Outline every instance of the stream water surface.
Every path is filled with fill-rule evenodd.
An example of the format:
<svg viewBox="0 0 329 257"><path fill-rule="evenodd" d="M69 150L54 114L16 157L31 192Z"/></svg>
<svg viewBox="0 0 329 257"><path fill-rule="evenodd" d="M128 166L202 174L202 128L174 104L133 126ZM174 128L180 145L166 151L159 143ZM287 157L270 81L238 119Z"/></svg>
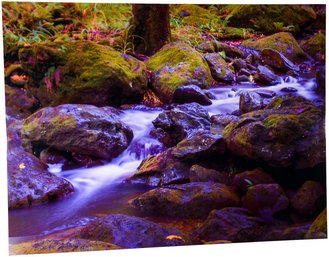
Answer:
<svg viewBox="0 0 329 257"><path fill-rule="evenodd" d="M121 114L121 120L127 124L134 132L134 139L128 148L121 155L114 159L109 163L102 166L62 171L60 166L53 165L49 167L50 171L68 180L74 185L75 191L72 195L58 201L34 207L17 209L9 211L9 234L11 242L15 242L24 241L41 237L54 232L83 225L98 217L112 213L132 214L135 211L127 204L130 199L148 190L147 187L122 183L125 179L134 173L142 160L151 154L150 146L154 143L154 139L149 137L149 132L152 127L152 122L157 116L162 111L158 109L154 110L145 108L135 108L131 110L123 110ZM212 100L212 105L206 107L210 115L231 113L239 108L239 95L242 90L253 91L261 88L251 83L246 83L232 86L218 87L208 90L214 95L216 99ZM280 90L287 87L298 89L295 95L300 95L315 102L322 100L315 92L315 88L316 84L314 79L297 79L288 77L277 85L260 89L264 89L273 91L278 95L286 94ZM136 144L139 148L136 152Z"/></svg>

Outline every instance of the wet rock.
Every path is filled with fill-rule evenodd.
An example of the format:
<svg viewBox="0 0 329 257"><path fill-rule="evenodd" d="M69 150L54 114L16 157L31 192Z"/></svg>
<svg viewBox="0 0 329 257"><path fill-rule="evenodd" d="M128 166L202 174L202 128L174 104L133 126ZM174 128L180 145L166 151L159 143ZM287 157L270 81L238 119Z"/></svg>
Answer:
<svg viewBox="0 0 329 257"><path fill-rule="evenodd" d="M321 66L317 69L316 74L316 81L317 85L316 90L317 92L324 96L326 92L326 70L325 66Z"/></svg>
<svg viewBox="0 0 329 257"><path fill-rule="evenodd" d="M263 100L260 96L260 95L254 92L248 91L243 91L240 93L239 104L239 109L242 114L245 113L251 112L251 111L260 109L264 108L264 105Z"/></svg>
<svg viewBox="0 0 329 257"><path fill-rule="evenodd" d="M323 33L319 32L309 38L305 40L303 40L300 44L301 48L308 54L315 59L315 60L324 62L325 60L325 44L326 46L325 39L326 41L325 36Z"/></svg>
<svg viewBox="0 0 329 257"><path fill-rule="evenodd" d="M113 214L100 218L99 218L86 226L80 231L79 237L86 239L105 242L117 245L124 248L134 248L153 247L183 245L187 244L187 240L180 231L162 226L142 218L118 214ZM176 236L177 240L172 240L170 236Z"/></svg>
<svg viewBox="0 0 329 257"><path fill-rule="evenodd" d="M177 106L170 110L165 111L159 114L159 116L152 122L155 128L155 129L151 131L151 135L157 137L165 146L169 147L175 145L182 140L188 135L197 130L210 130L210 118L208 112L200 105L196 103L190 103Z"/></svg>
<svg viewBox="0 0 329 257"><path fill-rule="evenodd" d="M289 205L289 201L284 191L279 184L257 184L259 185L249 186L245 195L242 200L243 207L248 209L252 212L258 215L266 220L271 220L274 214L287 209Z"/></svg>
<svg viewBox="0 0 329 257"><path fill-rule="evenodd" d="M324 204L325 191L322 186L319 182L311 181L306 181L298 190L296 194L292 197L291 204L293 208L298 214L306 216L311 216L315 214L318 214L319 210L322 210L323 206L320 206Z"/></svg>
<svg viewBox="0 0 329 257"><path fill-rule="evenodd" d="M263 233L265 222L259 218L253 216L251 212L246 209L242 208L234 207L228 207L220 210L213 210L209 215L205 221L195 232L195 236L200 240L207 241L224 240L228 240L234 242L241 242L254 241Z"/></svg>
<svg viewBox="0 0 329 257"><path fill-rule="evenodd" d="M297 33L301 32L306 27L312 22L316 20L317 15L312 7L308 5L248 5L236 6L232 5L230 9L226 10L231 16L228 22L229 26L233 26L241 28L252 28L265 34L272 34L276 32L285 30L290 31Z"/></svg>
<svg viewBox="0 0 329 257"><path fill-rule="evenodd" d="M225 61L221 56L220 54L213 53L209 54L203 55L208 64L213 78L218 81L228 83L233 81L234 79L234 75Z"/></svg>
<svg viewBox="0 0 329 257"><path fill-rule="evenodd" d="M233 121L224 129L223 134L229 150L233 153L247 159L265 162L270 166L285 167L292 165L298 169L312 167L325 161L325 156L323 118L321 110L314 105L309 101L299 96L287 96L276 97L262 110L254 111L241 115L239 121Z"/></svg>
<svg viewBox="0 0 329 257"><path fill-rule="evenodd" d="M289 60L282 54L278 51L273 49L267 48L266 48L262 50L261 55L262 59L264 62L266 64L275 69L282 71L299 71L299 67L294 64Z"/></svg>
<svg viewBox="0 0 329 257"><path fill-rule="evenodd" d="M121 247L113 244L97 241L88 240L84 239L68 239L64 240L52 239L40 239L42 240L37 240L25 242L19 244L11 245L9 251L11 255L28 254L41 254L69 252L78 252L91 251L108 250L121 249Z"/></svg>
<svg viewBox="0 0 329 257"><path fill-rule="evenodd" d="M248 77L249 79L250 74L251 74L249 70L245 68L241 68L238 73L239 76L244 75Z"/></svg>
<svg viewBox="0 0 329 257"><path fill-rule="evenodd" d="M32 114L39 107L39 103L37 99L30 95L23 89L14 87L10 87L6 85L5 86L5 92L6 114L20 119L25 118Z"/></svg>
<svg viewBox="0 0 329 257"><path fill-rule="evenodd" d="M211 122L214 124L222 125L223 126L227 126L230 122L234 121L238 121L239 119L239 117L234 115L226 114L218 114L211 116Z"/></svg>
<svg viewBox="0 0 329 257"><path fill-rule="evenodd" d="M255 169L246 171L236 174L233 179L233 184L243 192L246 192L249 187L252 186L260 184L272 184L275 182L272 178L268 173L264 172L262 168L257 168Z"/></svg>
<svg viewBox="0 0 329 257"><path fill-rule="evenodd" d="M129 148L130 153L135 154L135 155L138 160L146 158L151 155L155 155L160 153L164 151L166 149L165 148L162 143L157 140L153 138L146 137L142 137L142 138L132 142Z"/></svg>
<svg viewBox="0 0 329 257"><path fill-rule="evenodd" d="M268 68L264 66L260 65L258 65L256 73L254 78L255 80L255 82L257 82L264 86L268 86L278 84L280 81L280 77L275 74Z"/></svg>
<svg viewBox="0 0 329 257"><path fill-rule="evenodd" d="M245 75L240 75L236 78L236 82L238 83L245 82L250 82L250 80L249 76Z"/></svg>
<svg viewBox="0 0 329 257"><path fill-rule="evenodd" d="M48 148L41 151L39 158L43 163L50 164L64 164L68 162L68 159L63 156L65 155L61 152L57 150L49 148Z"/></svg>
<svg viewBox="0 0 329 257"><path fill-rule="evenodd" d="M233 65L236 71L237 70L245 69L247 68L247 64L245 60L240 58L237 58L239 59L235 59L233 62Z"/></svg>
<svg viewBox="0 0 329 257"><path fill-rule="evenodd" d="M74 191L73 186L67 181L54 175L47 171L47 166L37 158L31 154L23 151L17 148L12 150L8 151L7 156L8 184L8 205L10 209L22 206L29 206L54 200L65 196Z"/></svg>
<svg viewBox="0 0 329 257"><path fill-rule="evenodd" d="M253 91L261 96L261 97L266 98L272 98L276 96L276 92L272 91L273 90L261 89L257 89Z"/></svg>
<svg viewBox="0 0 329 257"><path fill-rule="evenodd" d="M327 238L327 209L325 208L318 216L313 222L310 227L305 236L305 238L311 239L312 238Z"/></svg>
<svg viewBox="0 0 329 257"><path fill-rule="evenodd" d="M291 87L285 87L280 90L280 91L288 93L293 93L299 91L295 88Z"/></svg>
<svg viewBox="0 0 329 257"><path fill-rule="evenodd" d="M246 47L261 51L267 48L279 51L281 53L291 61L296 62L306 57L305 53L291 34L287 32L280 32L263 38L257 39L249 39L242 42L242 45L246 46Z"/></svg>
<svg viewBox="0 0 329 257"><path fill-rule="evenodd" d="M41 101L42 106L53 106L67 103L84 104L92 104L98 106L104 106L108 105L117 106L127 103L137 103L142 101L147 85L146 67L144 63L129 55L118 52L109 47L88 41L67 41L63 42L55 42L39 44L35 44L20 50L19 57L24 70L29 76L28 89L31 94Z"/></svg>
<svg viewBox="0 0 329 257"><path fill-rule="evenodd" d="M189 181L189 165L173 156L172 149L169 149L157 155L148 157L149 158L144 159L138 168L136 173L128 179L129 182L139 184L144 184L152 186L160 186L172 184L177 183L183 183Z"/></svg>
<svg viewBox="0 0 329 257"><path fill-rule="evenodd" d="M193 182L214 182L221 183L226 185L230 185L232 183L232 179L228 173L224 171L220 171L203 167L199 165L193 165L190 169L190 181Z"/></svg>
<svg viewBox="0 0 329 257"><path fill-rule="evenodd" d="M214 209L220 209L226 207L231 207L238 206L240 199L236 192L231 188L221 183L201 182L195 182L181 185L173 185L169 187L157 188L149 191L134 199L132 204L145 214L175 217L198 218L204 218Z"/></svg>
<svg viewBox="0 0 329 257"><path fill-rule="evenodd" d="M179 142L172 150L172 154L177 158L185 160L194 160L192 161L208 159L214 157L222 155L226 150L224 138L220 135L216 135L212 134L208 131L199 130L195 132L185 139Z"/></svg>
<svg viewBox="0 0 329 257"><path fill-rule="evenodd" d="M147 62L147 66L153 71L152 82L153 90L163 103L171 103L173 95L176 89L182 86L193 84L201 88L205 88L209 86L212 80L211 74L207 65L201 54L187 44L178 42L165 45L162 49L150 58Z"/></svg>
<svg viewBox="0 0 329 257"><path fill-rule="evenodd" d="M262 237L261 241L266 241L285 240L293 240L304 239L305 235L307 232L310 226L309 224L298 224L292 226L280 228L275 228Z"/></svg>
<svg viewBox="0 0 329 257"><path fill-rule="evenodd" d="M23 150L21 139L21 129L23 125L23 120L19 120L9 116L6 116L7 137L7 148L8 150L17 149Z"/></svg>
<svg viewBox="0 0 329 257"><path fill-rule="evenodd" d="M25 120L22 129L22 143L25 148L32 152L35 145L45 145L61 151L73 152L79 154L88 155L104 159L111 159L117 156L126 149L133 137L133 133L131 129L121 122L113 109L109 107L104 107L100 108L90 105L81 105L67 104L54 107L47 107L40 110L29 117Z"/></svg>
<svg viewBox="0 0 329 257"><path fill-rule="evenodd" d="M185 85L187 86L183 86L176 89L173 96L173 102L182 104L187 103L191 103L193 102L198 103L202 105L211 105L212 103L211 101L206 94L206 93L201 90L198 86L192 85Z"/></svg>

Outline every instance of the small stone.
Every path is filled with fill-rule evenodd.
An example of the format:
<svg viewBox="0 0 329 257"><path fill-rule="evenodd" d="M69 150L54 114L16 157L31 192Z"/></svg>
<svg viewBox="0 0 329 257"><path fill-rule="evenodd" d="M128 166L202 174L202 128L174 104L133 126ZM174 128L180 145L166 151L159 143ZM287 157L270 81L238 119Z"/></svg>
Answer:
<svg viewBox="0 0 329 257"><path fill-rule="evenodd" d="M186 85L188 86L183 86L176 89L173 96L173 100L171 100L175 103L179 103L181 104L194 102L198 103L202 105L211 105L212 103L205 92L202 91L198 86L192 85Z"/></svg>

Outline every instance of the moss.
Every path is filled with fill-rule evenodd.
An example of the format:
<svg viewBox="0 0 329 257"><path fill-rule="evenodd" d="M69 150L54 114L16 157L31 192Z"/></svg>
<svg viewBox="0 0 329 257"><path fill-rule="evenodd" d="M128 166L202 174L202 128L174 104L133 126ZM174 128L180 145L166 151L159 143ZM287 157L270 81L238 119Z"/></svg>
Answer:
<svg viewBox="0 0 329 257"><path fill-rule="evenodd" d="M258 39L249 39L242 42L242 45L253 49L260 50L260 51L266 48L268 48L276 50L283 53L287 58L294 62L294 61L298 61L300 58L305 56L304 52L301 48L298 43L295 39L290 33L286 32L280 32L264 38Z"/></svg>
<svg viewBox="0 0 329 257"><path fill-rule="evenodd" d="M325 234L326 236L327 234L327 209L325 208L318 216L314 221L308 231L305 237L307 238L311 238L312 234L320 232Z"/></svg>
<svg viewBox="0 0 329 257"><path fill-rule="evenodd" d="M187 44L178 42L179 43L172 43L165 46L157 53L150 58L147 63L148 67L154 72L153 83L154 90L159 98L166 103L170 102L174 92L178 87L189 84L194 84L200 87L206 87L210 85L212 78L206 62L203 58L201 54Z"/></svg>
<svg viewBox="0 0 329 257"><path fill-rule="evenodd" d="M49 120L50 123L57 124L60 126L75 127L77 125L77 121L75 120L73 116L58 115L53 118Z"/></svg>

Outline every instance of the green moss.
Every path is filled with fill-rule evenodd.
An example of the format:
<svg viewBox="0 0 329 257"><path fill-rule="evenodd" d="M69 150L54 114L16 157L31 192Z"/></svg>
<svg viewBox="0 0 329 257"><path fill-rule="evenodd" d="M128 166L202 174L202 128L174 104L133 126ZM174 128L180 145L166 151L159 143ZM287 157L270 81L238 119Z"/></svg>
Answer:
<svg viewBox="0 0 329 257"><path fill-rule="evenodd" d="M212 78L206 62L203 58L201 54L187 44L179 42L177 43L172 43L165 46L148 60L147 65L154 73L153 84L154 89L157 95L162 101L167 103L171 101L172 96L175 90L179 87L188 84L194 84L201 87L206 87L210 85Z"/></svg>
<svg viewBox="0 0 329 257"><path fill-rule="evenodd" d="M73 116L58 115L53 118L49 120L50 123L57 124L60 126L76 127L77 122L74 118Z"/></svg>
<svg viewBox="0 0 329 257"><path fill-rule="evenodd" d="M292 61L296 61L305 56L304 52L301 48L298 43L295 39L290 33L286 32L280 32L264 38L258 39L249 39L242 42L242 45L253 49L260 50L260 51L266 48L268 48L276 50L283 53L286 57Z"/></svg>

